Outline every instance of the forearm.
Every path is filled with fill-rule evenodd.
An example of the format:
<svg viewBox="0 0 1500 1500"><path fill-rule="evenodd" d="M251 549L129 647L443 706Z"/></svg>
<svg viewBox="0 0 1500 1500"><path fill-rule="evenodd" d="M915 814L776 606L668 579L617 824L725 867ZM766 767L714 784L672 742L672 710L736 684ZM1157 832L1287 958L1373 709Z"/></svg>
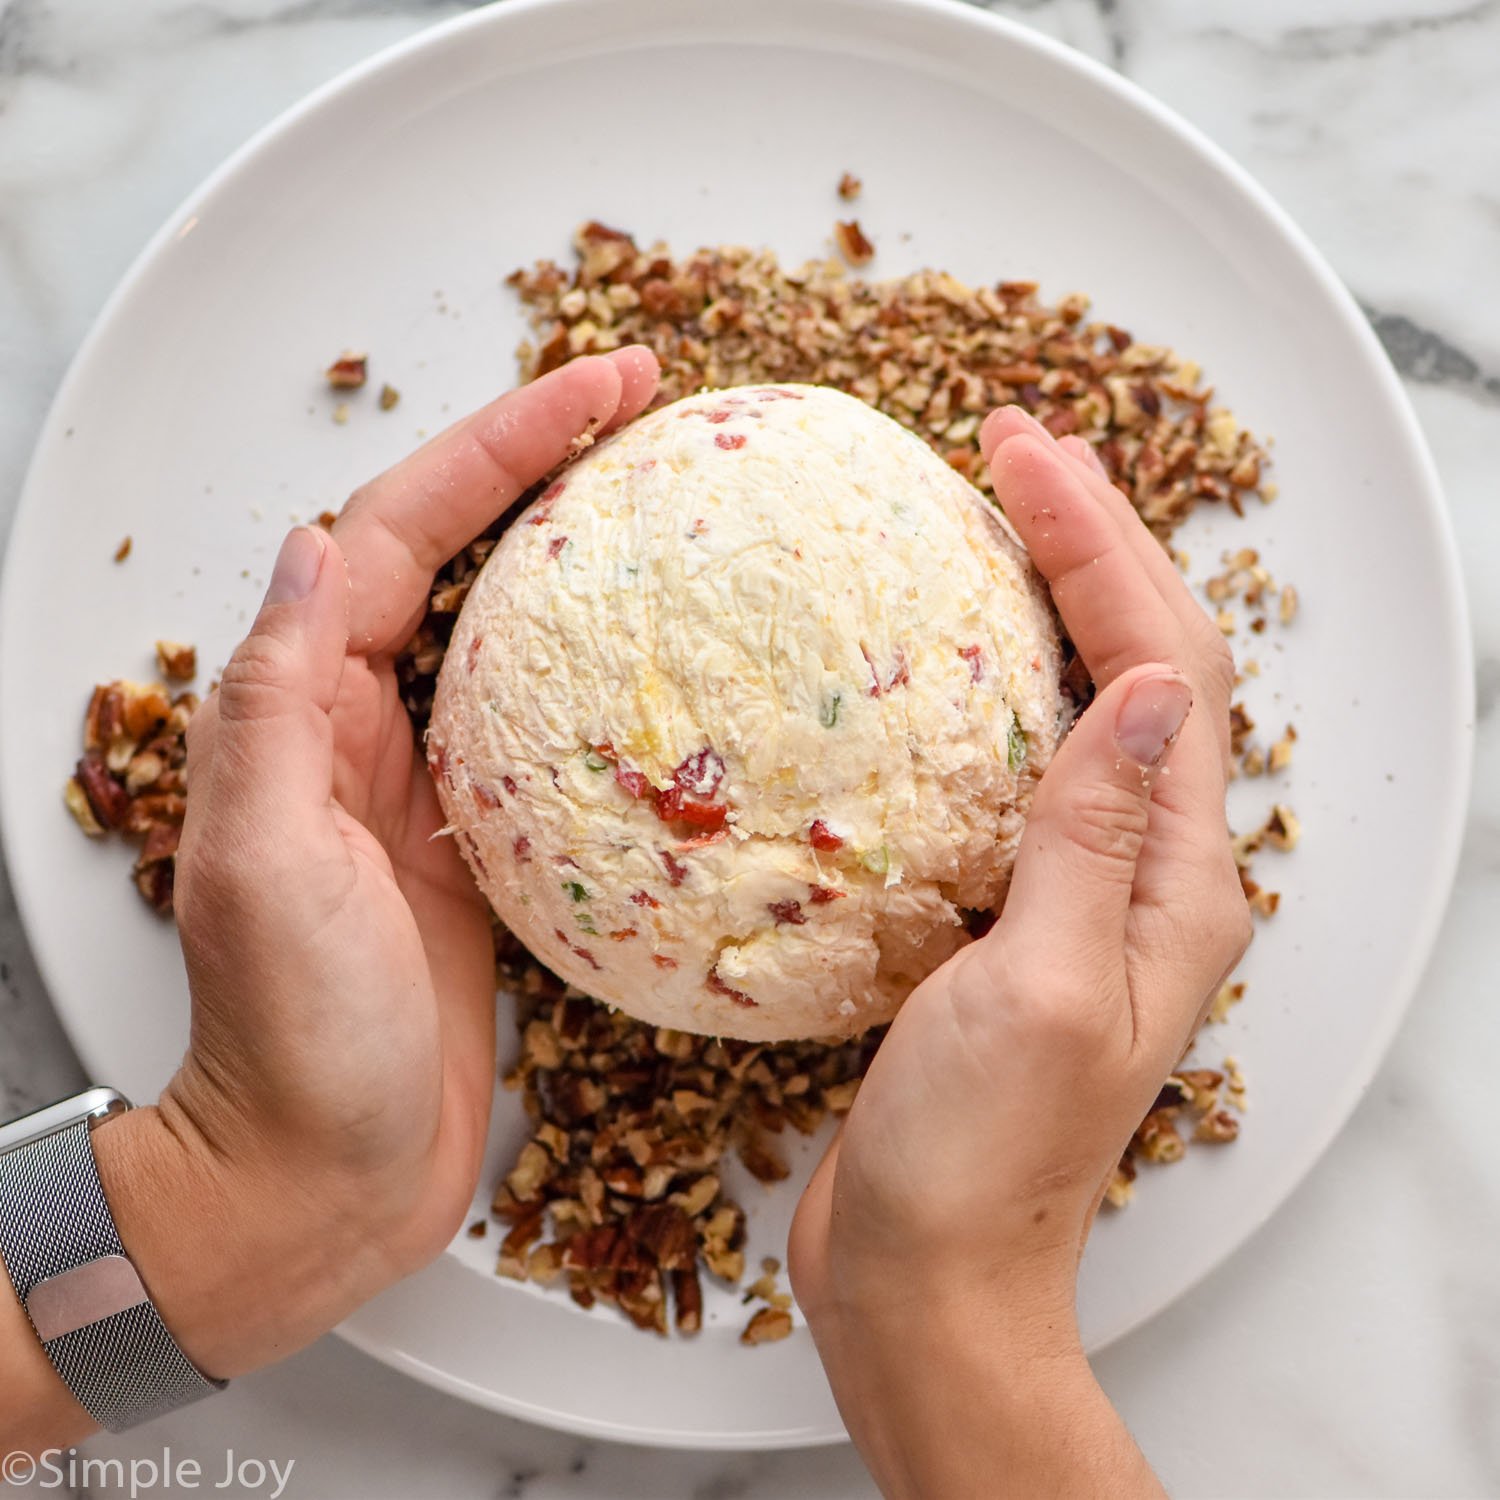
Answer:
<svg viewBox="0 0 1500 1500"><path fill-rule="evenodd" d="M358 1245L341 1232L337 1219L300 1198L294 1171L261 1180L252 1164L220 1162L175 1114L169 1100L163 1107L137 1110L98 1127L92 1139L100 1176L123 1245L169 1330L192 1363L212 1378L231 1378L290 1354L326 1331L390 1277L377 1263L378 1248ZM0 1303L0 1451L66 1446L92 1430L93 1423L57 1377L6 1277Z"/></svg>
<svg viewBox="0 0 1500 1500"><path fill-rule="evenodd" d="M887 1500L996 1500L1000 1497L1105 1496L1120 1500L1162 1496L1163 1489L1092 1374L1070 1325L1019 1328L983 1308L955 1306L927 1311L895 1309L879 1326L864 1321L851 1340L824 1327L818 1337L848 1429Z"/></svg>

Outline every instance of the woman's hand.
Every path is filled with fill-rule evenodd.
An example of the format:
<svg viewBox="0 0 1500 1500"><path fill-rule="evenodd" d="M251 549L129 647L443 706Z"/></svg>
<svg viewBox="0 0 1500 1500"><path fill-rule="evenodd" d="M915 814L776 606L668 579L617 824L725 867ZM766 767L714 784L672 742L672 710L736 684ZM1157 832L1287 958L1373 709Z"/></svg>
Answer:
<svg viewBox="0 0 1500 1500"><path fill-rule="evenodd" d="M1166 556L1080 439L1054 439L1015 407L992 414L981 436L1001 506L1028 547L1099 690L1039 784L1001 920L911 995L878 1053L845 1126L807 1191L794 1224L790 1269L849 1428L889 1494L1144 1493L1155 1484L1086 1370L1073 1316L1077 1262L1107 1182L1130 1136L1201 1023L1208 1002L1249 941L1250 923L1230 852L1224 809L1232 664L1225 644Z"/></svg>
<svg viewBox="0 0 1500 1500"><path fill-rule="evenodd" d="M177 866L176 909L193 999L191 1048L158 1104L99 1130L95 1144L123 1238L183 1348L211 1375L231 1376L309 1342L378 1290L438 1254L461 1222L477 1182L494 1084L494 975L488 911L450 838L398 692L393 658L422 617L435 570L568 454L571 439L630 419L655 392L656 362L646 350L630 350L578 361L484 408L354 495L329 534L299 528L284 543L260 614L189 730L190 806Z"/></svg>

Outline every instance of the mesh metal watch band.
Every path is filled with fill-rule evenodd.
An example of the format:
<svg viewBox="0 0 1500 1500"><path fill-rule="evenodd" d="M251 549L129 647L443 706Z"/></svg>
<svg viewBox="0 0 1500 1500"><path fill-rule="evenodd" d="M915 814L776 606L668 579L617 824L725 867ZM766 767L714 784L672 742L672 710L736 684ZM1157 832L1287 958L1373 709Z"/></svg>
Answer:
<svg viewBox="0 0 1500 1500"><path fill-rule="evenodd" d="M0 1252L23 1307L37 1284L101 1258L126 1255L99 1180L87 1122L81 1122L0 1155ZM201 1374L181 1351L153 1305L148 1301L42 1344L62 1379L94 1421L110 1431L123 1431L225 1388Z"/></svg>

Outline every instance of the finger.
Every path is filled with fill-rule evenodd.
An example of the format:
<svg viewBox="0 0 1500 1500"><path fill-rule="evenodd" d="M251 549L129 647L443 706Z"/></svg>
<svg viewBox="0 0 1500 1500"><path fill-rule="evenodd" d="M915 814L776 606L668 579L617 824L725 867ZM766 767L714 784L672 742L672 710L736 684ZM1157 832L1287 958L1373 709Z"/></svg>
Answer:
<svg viewBox="0 0 1500 1500"><path fill-rule="evenodd" d="M348 594L342 557L337 542L316 528L302 527L291 532L280 550L263 605L250 631L224 669L218 690L193 736L195 785L189 803L189 822L214 829L215 835L250 840L261 851L281 840L293 847L316 819L329 816L333 767L333 742L329 713L337 694L346 652Z"/></svg>
<svg viewBox="0 0 1500 1500"><path fill-rule="evenodd" d="M1109 482L1108 473L1092 444L1079 436L1070 434L1058 439L1058 446L1070 457L1081 463L1099 477Z"/></svg>
<svg viewBox="0 0 1500 1500"><path fill-rule="evenodd" d="M630 419L648 404L656 384L656 361L648 350L634 348L578 359L502 397L451 427L353 495L333 527L347 562L350 585L350 638L357 651L384 651L403 645L424 610L434 571L495 519L539 479L564 461L575 438Z"/></svg>
<svg viewBox="0 0 1500 1500"><path fill-rule="evenodd" d="M1055 441L1055 447L1092 497L1116 523L1124 539L1182 627L1189 651L1200 669L1193 673L1204 693L1203 714L1220 722L1224 753L1228 751L1227 713L1232 686L1232 670L1225 670L1228 650L1159 540L1148 529L1129 500L1112 481L1092 445L1074 434ZM1009 406L992 412L981 430L981 448L988 461L1007 438L1025 432L1047 445L1054 440L1044 426L1017 406Z"/></svg>
<svg viewBox="0 0 1500 1500"><path fill-rule="evenodd" d="M659 364L653 352L644 346L632 345L604 356L615 365L621 376L621 392L616 413L604 426L603 431L613 432L644 410L656 393L659 381Z"/></svg>
<svg viewBox="0 0 1500 1500"><path fill-rule="evenodd" d="M1122 672L1144 662L1165 660L1186 666L1191 651L1181 623L1162 597L1140 556L1052 442L1022 433L1008 437L992 454L991 469L997 499L1049 585L1062 619L1096 683L1103 688Z"/></svg>
<svg viewBox="0 0 1500 1500"><path fill-rule="evenodd" d="M1083 714L1058 751L1039 784L1028 819L1001 922L1005 943L1045 943L1044 963L1063 953L1085 966L1096 962L1107 976L1121 961L1137 868L1150 826L1153 789L1192 708L1192 685L1171 666L1156 662L1138 665L1116 679Z"/></svg>
<svg viewBox="0 0 1500 1500"><path fill-rule="evenodd" d="M991 413L981 429L981 450L988 463L1006 439L1026 433L1046 445L1053 445L1090 494L1119 527L1123 538L1138 558L1170 608L1184 621L1204 615L1159 541L1150 532L1127 497L1116 487L1091 444L1074 434L1055 440L1043 424L1017 406L1008 406Z"/></svg>

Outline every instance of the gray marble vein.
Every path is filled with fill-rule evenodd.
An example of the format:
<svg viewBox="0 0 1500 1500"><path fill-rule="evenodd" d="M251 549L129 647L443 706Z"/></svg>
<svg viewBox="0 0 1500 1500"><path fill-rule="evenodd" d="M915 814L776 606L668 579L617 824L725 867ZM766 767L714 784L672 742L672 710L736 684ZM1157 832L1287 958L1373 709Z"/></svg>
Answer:
<svg viewBox="0 0 1500 1500"><path fill-rule="evenodd" d="M1341 21L1333 24L1301 24L1290 26L1264 43L1273 53L1291 59L1325 60L1369 57L1380 50L1406 43L1416 36L1466 30L1495 19L1500 10L1494 0L1476 0L1472 3L1430 13L1413 13L1368 20Z"/></svg>
<svg viewBox="0 0 1500 1500"><path fill-rule="evenodd" d="M1500 372L1483 367L1478 360L1438 332L1401 313L1384 311L1365 305L1364 310L1398 372L1413 381L1447 387L1493 402L1500 402Z"/></svg>

